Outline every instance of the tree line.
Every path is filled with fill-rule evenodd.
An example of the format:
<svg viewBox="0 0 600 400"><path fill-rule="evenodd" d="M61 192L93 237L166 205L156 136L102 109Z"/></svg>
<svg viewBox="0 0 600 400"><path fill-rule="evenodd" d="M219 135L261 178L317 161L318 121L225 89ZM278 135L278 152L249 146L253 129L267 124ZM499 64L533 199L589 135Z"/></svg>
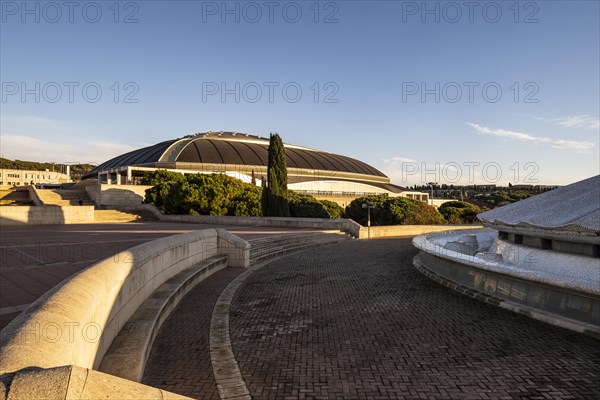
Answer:
<svg viewBox="0 0 600 400"><path fill-rule="evenodd" d="M18 160L12 160L4 158L0 158L0 168L3 169L28 170L37 171L43 171L47 170L51 171L62 172L66 171L65 164L55 163L46 163ZM84 175L90 172L95 167L90 164L74 164L70 166L70 175L73 180L79 180Z"/></svg>
<svg viewBox="0 0 600 400"><path fill-rule="evenodd" d="M456 224L477 222L478 207L466 202L455 201L444 204L438 209L419 201L403 197L390 197L386 195L371 195L355 199L344 209L333 201L319 200L309 195L299 194L291 190L279 191L276 197L277 207L286 207L285 214L276 214L265 208L269 205L265 200L269 195L266 188L254 185L224 174L205 174L187 175L165 170L158 170L143 177L142 184L153 186L146 190L145 202L154 204L166 214L229 216L281 216L311 218L350 218L363 225L367 224L367 213L361 206L366 203L376 205L371 211L371 225L426 224L440 224L447 223Z"/></svg>

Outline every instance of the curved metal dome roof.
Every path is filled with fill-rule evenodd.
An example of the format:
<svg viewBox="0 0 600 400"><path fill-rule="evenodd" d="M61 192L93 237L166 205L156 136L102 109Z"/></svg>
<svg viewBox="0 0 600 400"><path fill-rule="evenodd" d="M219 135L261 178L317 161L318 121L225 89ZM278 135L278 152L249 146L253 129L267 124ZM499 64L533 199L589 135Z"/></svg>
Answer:
<svg viewBox="0 0 600 400"><path fill-rule="evenodd" d="M200 163L268 166L268 150L269 140L258 136L229 132L209 132L163 142L118 156L96 167L88 176L96 174L101 171L127 166L152 166L156 163L162 162L171 163ZM285 144L287 163L288 168L294 168L353 173L382 177L386 177L381 171L359 160L344 156L294 145Z"/></svg>
<svg viewBox="0 0 600 400"><path fill-rule="evenodd" d="M148 164L158 162L163 153L178 140L170 140L151 146L132 151L121 155L107 161L99 165L91 171L86 177L94 175L101 171L102 171L123 166L128 166Z"/></svg>

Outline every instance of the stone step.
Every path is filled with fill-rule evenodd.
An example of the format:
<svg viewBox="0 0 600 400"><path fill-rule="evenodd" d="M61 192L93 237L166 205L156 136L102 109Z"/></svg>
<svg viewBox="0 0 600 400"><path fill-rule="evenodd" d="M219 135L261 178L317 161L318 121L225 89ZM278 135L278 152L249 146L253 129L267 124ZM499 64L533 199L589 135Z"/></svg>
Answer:
<svg viewBox="0 0 600 400"><path fill-rule="evenodd" d="M336 243L338 242L322 242L318 243L308 243L300 245L290 246L285 247L273 248L272 250L259 253L251 253L250 258L251 260L255 260L260 259L274 255L288 252L304 248L315 247L328 244Z"/></svg>
<svg viewBox="0 0 600 400"><path fill-rule="evenodd" d="M250 253L250 260L252 264L264 259L280 254L307 248L315 247L339 242L349 240L348 236L339 232L323 233L325 232L313 232L305 234L293 234L270 238L263 238L250 241L251 246Z"/></svg>
<svg viewBox="0 0 600 400"><path fill-rule="evenodd" d="M140 220L141 218L140 216L135 214L122 212L114 210L94 210L94 222L98 223L101 222L131 222Z"/></svg>
<svg viewBox="0 0 600 400"><path fill-rule="evenodd" d="M170 279L153 292L130 318L112 343L102 360L99 370L106 373L140 383L143 376L145 365L155 338L162 324L184 296L199 283L211 275L227 266L227 258L223 256L215 256L181 272Z"/></svg>
<svg viewBox="0 0 600 400"><path fill-rule="evenodd" d="M330 237L333 235L342 236L342 238L346 234L335 230L335 232L310 232L302 234L290 234L274 237L270 237L255 239L251 241L255 245L260 245L263 243L267 243L286 242L301 239L299 240L314 238Z"/></svg>
<svg viewBox="0 0 600 400"><path fill-rule="evenodd" d="M155 215L148 211L140 210L132 211L104 210L94 210L94 221L97 223L126 222L143 221L152 221L157 220Z"/></svg>
<svg viewBox="0 0 600 400"><path fill-rule="evenodd" d="M283 244L303 242L311 242L325 240L332 240L340 238L346 238L346 235L329 234L327 235L314 236L300 237L295 237L285 240L277 239L279 240L265 241L261 240L260 242L252 241L251 242L254 248L259 248L279 244Z"/></svg>
<svg viewBox="0 0 600 400"><path fill-rule="evenodd" d="M338 239L327 239L313 240L295 241L287 243L278 243L266 244L262 246L258 247L251 247L250 254L257 254L271 251L278 248L291 248L299 246L309 245L313 244L334 242L344 240L343 236L342 238Z"/></svg>
<svg viewBox="0 0 600 400"><path fill-rule="evenodd" d="M298 251L306 249L313 248L330 244L336 243L338 242L329 242L325 243L320 243L310 244L282 249L281 250L267 253L250 257L250 265L257 263L259 261L274 257L275 256L291 252Z"/></svg>

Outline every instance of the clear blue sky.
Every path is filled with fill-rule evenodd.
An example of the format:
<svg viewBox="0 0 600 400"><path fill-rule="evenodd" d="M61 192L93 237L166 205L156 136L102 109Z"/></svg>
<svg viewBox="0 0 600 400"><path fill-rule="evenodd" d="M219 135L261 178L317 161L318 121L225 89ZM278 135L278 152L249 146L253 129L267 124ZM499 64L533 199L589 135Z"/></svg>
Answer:
<svg viewBox="0 0 600 400"><path fill-rule="evenodd" d="M143 1L129 2L76 2L71 10L61 2L2 2L1 42L1 153L8 158L61 162L100 162L134 148L198 132L226 130L267 136L271 132L279 132L285 141L358 158L384 171L399 186L437 180L442 183L516 183L567 184L599 173L600 46L599 1L544 1L516 3L512 1L474 2L471 10L461 2L345 1L332 2L280 1L270 7L268 2ZM222 84L230 92L221 98ZM299 87L303 95L293 102Z"/></svg>

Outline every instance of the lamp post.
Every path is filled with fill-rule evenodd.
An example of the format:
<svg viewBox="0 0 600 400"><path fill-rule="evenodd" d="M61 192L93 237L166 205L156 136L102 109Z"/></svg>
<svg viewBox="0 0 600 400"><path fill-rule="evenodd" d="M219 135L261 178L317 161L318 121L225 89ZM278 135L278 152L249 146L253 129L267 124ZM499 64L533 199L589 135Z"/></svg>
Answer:
<svg viewBox="0 0 600 400"><path fill-rule="evenodd" d="M377 206L375 204L369 203L365 203L361 205L363 209L367 208L367 221L368 235L368 239L370 239L370 227L371 223L370 216L370 209L374 208Z"/></svg>
<svg viewBox="0 0 600 400"><path fill-rule="evenodd" d="M431 188L431 205L433 206L434 187L434 186L438 185L438 182L429 182L427 183Z"/></svg>

